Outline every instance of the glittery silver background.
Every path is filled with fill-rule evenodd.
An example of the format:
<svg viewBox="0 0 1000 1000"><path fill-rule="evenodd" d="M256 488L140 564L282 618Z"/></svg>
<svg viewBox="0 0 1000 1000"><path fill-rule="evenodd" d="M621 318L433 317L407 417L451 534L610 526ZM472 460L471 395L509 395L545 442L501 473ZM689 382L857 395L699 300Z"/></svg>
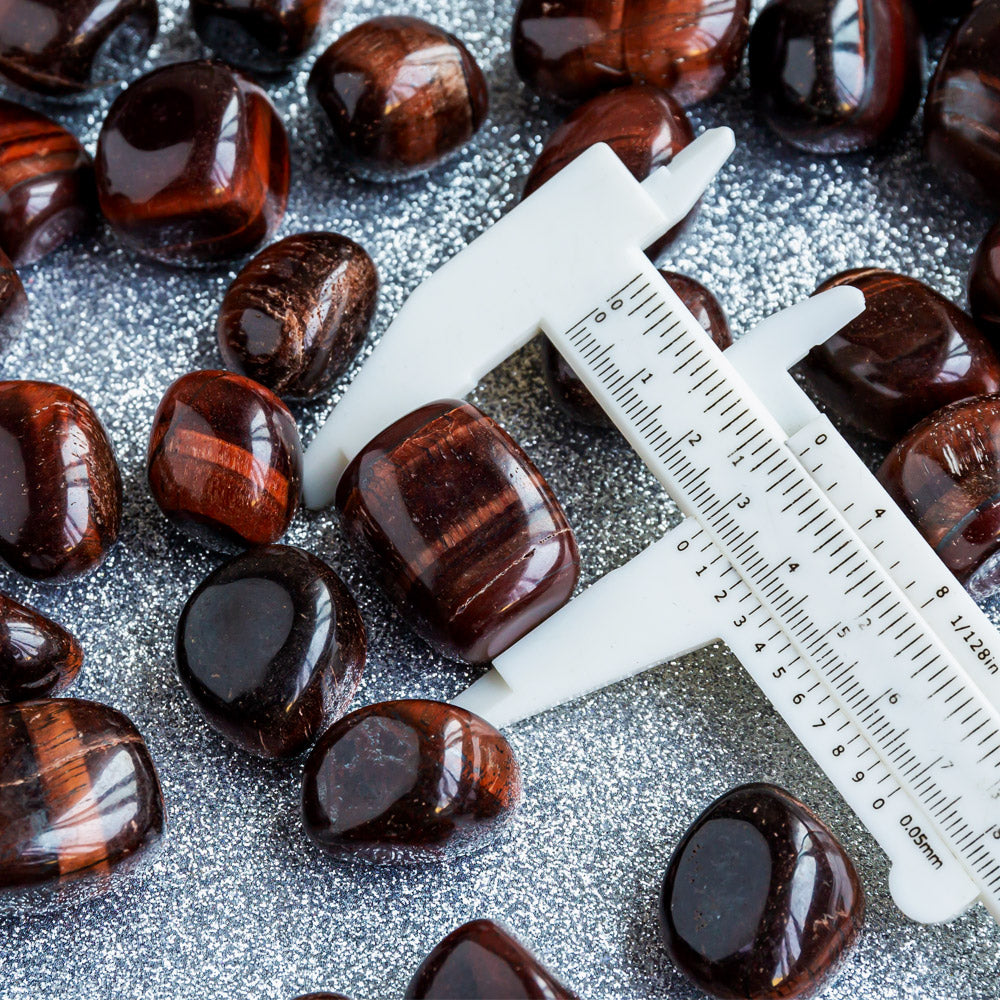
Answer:
<svg viewBox="0 0 1000 1000"><path fill-rule="evenodd" d="M672 967L659 943L655 912L658 886L673 844L709 800L741 781L773 780L799 795L830 823L857 862L870 900L867 930L854 957L823 997L857 1000L992 998L1000 994L1000 930L979 907L947 927L917 927L897 913L886 891L886 862L875 844L726 649L713 647L515 728L509 733L524 769L526 801L514 836L502 846L446 866L413 871L334 866L310 846L299 824L300 763L268 765L233 750L202 723L174 677L171 637L184 599L220 557L182 539L159 515L146 490L143 457L154 408L167 385L186 370L219 366L212 330L218 304L235 271L181 273L140 261L103 233L53 255L24 274L33 313L26 330L0 360L0 376L50 379L79 390L104 418L118 451L126 487L125 535L109 560L91 578L61 589L39 589L0 570L0 586L71 627L86 646L86 665L72 693L114 705L131 716L146 737L162 778L170 819L167 843L144 884L67 913L0 918L0 996L8 1000L75 998L278 1000L325 987L361 999L400 996L419 961L444 934L471 917L504 921L585 998L700 997ZM848 266L875 264L902 269L961 301L970 255L991 219L944 191L920 156L916 120L906 138L875 155L816 160L785 149L755 120L743 79L693 114L697 126L732 125L740 147L668 265L699 277L717 292L737 332L812 291L819 279ZM294 78L268 87L291 132L294 173L290 209L278 236L313 228L331 228L362 242L377 261L383 281L375 338L413 287L517 200L524 176L559 115L538 103L519 85L506 48L514 1L350 0L327 40L375 13L414 13L451 28L465 40L489 76L492 100L491 122L461 158L427 176L389 187L355 181L333 164L305 96L306 67ZM555 411L543 387L536 349L529 346L487 378L475 398L523 444L561 497L580 540L585 584L635 555L673 522L672 507L620 438L576 428ZM286 540L314 551L337 568L357 595L369 628L370 660L356 704L397 696L451 697L471 679L472 671L437 659L398 620L358 567L332 514L299 514ZM153 64L201 54L179 3L171 0ZM82 111L56 111L93 149L106 102ZM306 441L333 400L297 412Z"/></svg>

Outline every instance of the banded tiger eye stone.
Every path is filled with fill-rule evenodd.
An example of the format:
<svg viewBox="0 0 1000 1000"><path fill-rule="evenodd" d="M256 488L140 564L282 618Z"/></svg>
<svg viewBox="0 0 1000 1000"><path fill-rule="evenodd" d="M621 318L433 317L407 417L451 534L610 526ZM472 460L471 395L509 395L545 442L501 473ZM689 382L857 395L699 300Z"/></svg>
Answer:
<svg viewBox="0 0 1000 1000"><path fill-rule="evenodd" d="M133 724L122 714L101 704L75 699L46 699L0 705L0 894L60 900L100 892L137 867L161 839L164 827L164 808L158 777L146 746Z"/></svg>
<svg viewBox="0 0 1000 1000"><path fill-rule="evenodd" d="M449 859L474 851L497 837L510 822L521 798L521 771L510 746L502 734L476 715L444 703L422 700L404 700L372 704L345 716L324 733L311 752L305 766L302 803L306 833L316 845L336 858L381 863L425 863Z"/></svg>
<svg viewBox="0 0 1000 1000"><path fill-rule="evenodd" d="M302 456L296 423L284 404L266 388L242 376L216 371L197 371L181 377L168 388L155 414L148 450L147 475L153 497L167 518L194 538L215 547L267 545L278 540L290 524L299 504Z"/></svg>
<svg viewBox="0 0 1000 1000"><path fill-rule="evenodd" d="M176 640L176 660L180 679L207 722L231 742L248 751L266 757L292 757L304 750L324 726L343 715L360 681L366 657L366 631L356 603L336 573L318 558L298 548L274 545L240 554L210 574L189 598L180 617Z"/></svg>
<svg viewBox="0 0 1000 1000"><path fill-rule="evenodd" d="M475 406L457 401L443 401L420 408L377 435L350 464L339 482L336 501L346 533L401 614L425 640L446 656L474 664L492 660L569 600L578 576L579 556L573 533L558 502L545 480L510 436Z"/></svg>
<svg viewBox="0 0 1000 1000"><path fill-rule="evenodd" d="M862 268L844 272L821 283L816 293L845 284L858 288L865 294L866 309L862 314L808 354L799 369L816 395L840 418L873 437L893 442L931 411L956 400L1000 390L1000 361L981 331L966 313L920 281L880 268Z"/></svg>
<svg viewBox="0 0 1000 1000"><path fill-rule="evenodd" d="M909 0L858 0L846 4L835 0L773 0L757 17L750 39L749 58L752 92L756 105L772 129L789 144L811 153L830 154L866 149L905 129L920 102L923 82L923 39Z"/></svg>
<svg viewBox="0 0 1000 1000"><path fill-rule="evenodd" d="M749 31L750 0L521 0L515 15L512 37L513 62L522 80L540 96L566 103L579 103L602 92L633 83L646 84L668 91L684 108L710 97L727 84L738 72Z"/></svg>
<svg viewBox="0 0 1000 1000"><path fill-rule="evenodd" d="M924 114L924 143L926 155L941 177L957 191L1000 208L1000 91L996 85L1000 75L1000 0L979 0L955 29L947 44L929 88Z"/></svg>
<svg viewBox="0 0 1000 1000"><path fill-rule="evenodd" d="M553 400L565 415L578 422L594 427L609 428L613 426L612 421L569 364L548 338L541 337L543 375ZM661 270L660 273L684 305L721 350L726 350L733 342L727 318L715 295L698 281L685 275Z"/></svg>
<svg viewBox="0 0 1000 1000"><path fill-rule="evenodd" d="M466 1000L489 1000L500 997L516 1000L577 1000L576 995L559 982L518 940L493 921L481 919L466 923L450 933L433 949L417 970L405 994L406 1000L441 1000L460 997Z"/></svg>
<svg viewBox="0 0 1000 1000"><path fill-rule="evenodd" d="M0 350L4 349L20 330L28 314L28 300L21 280L13 264L4 252L0 249Z"/></svg>
<svg viewBox="0 0 1000 1000"><path fill-rule="evenodd" d="M147 52L158 31L158 6L155 0L0 0L0 76L11 84L39 95L57 98L74 97L121 79L129 73Z"/></svg>
<svg viewBox="0 0 1000 1000"><path fill-rule="evenodd" d="M71 685L82 665L83 651L75 637L59 625L32 608L22 604L8 595L0 593L0 703L47 697L62 692Z"/></svg>
<svg viewBox="0 0 1000 1000"><path fill-rule="evenodd" d="M313 232L290 236L267 248L245 266L227 292L218 317L217 336L224 363L230 369L258 381L285 399L308 400L329 389L355 358L365 339L376 307L378 284L376 268L366 251L348 238L333 233Z"/></svg>
<svg viewBox="0 0 1000 1000"><path fill-rule="evenodd" d="M59 583L79 576L97 567L118 538L122 514L122 482L112 445L95 411L81 396L62 386L36 381L0 381L0 558L18 573L35 580Z"/></svg>
<svg viewBox="0 0 1000 1000"><path fill-rule="evenodd" d="M459 150L483 124L489 104L485 77L469 51L458 38L416 17L374 17L343 35L317 60L310 77L310 92L328 118L339 157L357 173L377 179L395 179L425 171Z"/></svg>
<svg viewBox="0 0 1000 1000"><path fill-rule="evenodd" d="M97 213L92 160L78 140L64 128L37 112L7 100L0 100L0 247L18 268L35 262L67 241L89 230Z"/></svg>
<svg viewBox="0 0 1000 1000"><path fill-rule="evenodd" d="M290 167L287 131L263 89L220 62L198 61L167 65L140 78L113 102L98 139L96 166L101 211L120 239L138 252L169 265L213 265L254 251L272 236L284 216L288 198Z"/></svg>
<svg viewBox="0 0 1000 1000"><path fill-rule="evenodd" d="M773 785L753 784L733 789L711 804L686 833L671 858L661 892L661 927L665 943L677 967L703 991L720 998L749 997L772 1000L810 997L819 992L852 948L864 922L865 896L852 862L830 830L805 805Z"/></svg>
<svg viewBox="0 0 1000 1000"><path fill-rule="evenodd" d="M327 22L341 7L340 0L216 0L191 0L191 15L194 28L201 40L221 58L233 65L264 73L276 73L287 69L306 54Z"/></svg>
<svg viewBox="0 0 1000 1000"><path fill-rule="evenodd" d="M643 181L657 168L670 163L674 156L693 140L693 129L685 112L667 92L651 87L638 85L618 89L595 97L574 110L549 138L527 179L522 197L526 197L595 143L603 142L609 145L637 180ZM654 260L682 234L697 213L697 207L646 251Z"/></svg>
<svg viewBox="0 0 1000 1000"><path fill-rule="evenodd" d="M988 231L973 257L968 286L968 295L971 313L976 323L987 336L994 348L1000 347L1000 221Z"/></svg>
<svg viewBox="0 0 1000 1000"><path fill-rule="evenodd" d="M1000 396L992 395L961 401L936 411L912 428L893 448L878 472L878 479L946 565L975 597L988 597L1000 581Z"/></svg>

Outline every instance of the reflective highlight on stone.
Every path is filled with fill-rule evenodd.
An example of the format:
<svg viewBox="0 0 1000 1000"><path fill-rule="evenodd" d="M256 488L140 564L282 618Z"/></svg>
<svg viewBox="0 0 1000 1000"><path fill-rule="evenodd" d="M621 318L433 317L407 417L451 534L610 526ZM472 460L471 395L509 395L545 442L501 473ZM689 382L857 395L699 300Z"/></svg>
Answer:
<svg viewBox="0 0 1000 1000"><path fill-rule="evenodd" d="M498 836L512 818L521 797L520 769L506 738L484 720L460 708L434 701L407 700L377 703L357 710L335 723L319 740L306 761L303 789L303 811L306 832L315 844L334 857L378 863L419 863L440 861L473 852Z"/></svg>
<svg viewBox="0 0 1000 1000"><path fill-rule="evenodd" d="M568 601L578 576L579 556L573 533L555 496L534 465L504 430L473 405L456 401L441 401L412 412L375 437L350 464L340 482L335 500L348 536L399 611L426 641L447 656L473 663L489 662Z"/></svg>
<svg viewBox="0 0 1000 1000"><path fill-rule="evenodd" d="M9 595L0 593L0 703L47 697L62 692L71 685L82 665L83 651L77 639L62 627L36 610L17 601Z"/></svg>
<svg viewBox="0 0 1000 1000"><path fill-rule="evenodd" d="M865 898L854 866L830 830L805 805L774 785L754 784L733 789L712 803L685 834L670 861L661 892L661 928L666 945L677 967L705 992L721 998L750 997L761 1000L810 997L820 991L854 945L863 923Z"/></svg>
<svg viewBox="0 0 1000 1000"><path fill-rule="evenodd" d="M176 657L180 679L208 723L237 746L264 757L293 757L305 749L326 725L343 715L360 681L367 651L364 623L353 597L333 570L318 558L299 548L275 545L240 554L210 574L187 601L177 628Z"/></svg>

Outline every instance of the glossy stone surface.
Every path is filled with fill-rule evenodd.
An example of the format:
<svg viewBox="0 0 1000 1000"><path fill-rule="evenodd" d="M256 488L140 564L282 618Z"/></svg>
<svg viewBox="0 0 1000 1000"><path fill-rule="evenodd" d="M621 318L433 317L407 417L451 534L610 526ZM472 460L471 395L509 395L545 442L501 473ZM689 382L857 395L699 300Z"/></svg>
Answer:
<svg viewBox="0 0 1000 1000"><path fill-rule="evenodd" d="M1000 0L980 0L958 25L948 42L931 83L925 107L924 134L926 155L941 177L961 194L1000 208Z"/></svg>
<svg viewBox="0 0 1000 1000"><path fill-rule="evenodd" d="M679 969L704 991L715 997L772 1000L810 997L819 992L853 946L864 920L865 898L853 864L829 829L805 805L774 785L754 784L733 789L712 803L685 834L671 858L661 892L661 928L666 946Z"/></svg>
<svg viewBox="0 0 1000 1000"><path fill-rule="evenodd" d="M385 180L412 175L434 166L464 145L482 125L489 105L485 78L470 52L458 38L429 23L413 17L375 17L363 23L336 40L317 61L310 76L310 93L328 117L339 158L358 173Z"/></svg>
<svg viewBox="0 0 1000 1000"><path fill-rule="evenodd" d="M540 96L563 102L580 103L598 93L633 83L644 83L667 90L684 108L715 94L738 73L748 34L750 0L521 0L515 16L512 38L513 63L524 82Z"/></svg>
<svg viewBox="0 0 1000 1000"><path fill-rule="evenodd" d="M165 65L136 81L112 103L99 137L96 162L98 192L101 208L110 226L125 243L141 253L171 265L205 265L221 262L253 252L271 237L279 225L287 205L290 170L288 137L282 122L262 88L220 62L198 61Z"/></svg>
<svg viewBox="0 0 1000 1000"><path fill-rule="evenodd" d="M540 473L506 432L473 405L456 401L443 401L420 408L377 435L350 464L341 479L335 499L346 533L399 611L424 639L446 656L477 664L492 660L569 600L579 573L579 555L573 533L558 502Z"/></svg>
<svg viewBox="0 0 1000 1000"><path fill-rule="evenodd" d="M891 451L877 474L881 483L956 577L976 596L985 597L992 593L1000 581L1000 396L990 395L959 402L937 411L916 425Z"/></svg>
<svg viewBox="0 0 1000 1000"><path fill-rule="evenodd" d="M228 368L256 380L286 399L307 400L325 391L343 374L362 346L376 306L378 279L374 264L365 250L348 238L332 233L312 232L290 236L265 249L244 267L224 297L217 324L217 335L223 360Z"/></svg>
<svg viewBox="0 0 1000 1000"><path fill-rule="evenodd" d="M788 143L810 153L831 154L870 148L888 136L900 133L912 118L921 97L923 77L923 39L909 0L773 0L757 18L750 38L749 57L752 91L756 106L771 127Z"/></svg>
<svg viewBox="0 0 1000 1000"><path fill-rule="evenodd" d="M1000 222L997 222L985 235L974 256L969 276L968 295L971 313L978 326L986 334L994 348L1000 348Z"/></svg>
<svg viewBox="0 0 1000 1000"><path fill-rule="evenodd" d="M20 330L28 314L28 300L21 280L13 264L4 252L0 249L0 352L4 349Z"/></svg>
<svg viewBox="0 0 1000 1000"><path fill-rule="evenodd" d="M669 94L656 88L636 84L594 97L579 107L552 133L528 176L522 197L526 197L595 143L606 142L639 181L645 180L656 168L667 164L693 140L693 129L685 112ZM697 213L697 204L687 216L646 251L654 260L682 234Z"/></svg>
<svg viewBox="0 0 1000 1000"><path fill-rule="evenodd" d="M158 30L158 8L156 0L0 0L0 77L25 90L48 97L72 97L121 79L142 60Z"/></svg>
<svg viewBox="0 0 1000 1000"><path fill-rule="evenodd" d="M503 997L509 1000L576 1000L576 994L564 986L512 935L491 920L470 920L444 938L420 964L406 991L406 1000L444 1000L455 997L463 997L467 1000L490 1000L495 997Z"/></svg>
<svg viewBox="0 0 1000 1000"><path fill-rule="evenodd" d="M118 537L122 514L122 482L110 440L95 411L83 398L69 389L49 383L33 381L0 381L0 558L25 577L56 583L82 575L99 565Z"/></svg>
<svg viewBox="0 0 1000 1000"><path fill-rule="evenodd" d="M334 857L378 863L420 863L440 861L472 852L497 837L512 819L521 797L521 771L509 744L499 731L477 716L453 705L423 700L380 702L357 710L337 722L323 734L306 761L303 786L303 812L306 832L315 844Z"/></svg>
<svg viewBox="0 0 1000 1000"><path fill-rule="evenodd" d="M221 58L232 65L266 73L273 73L285 70L306 54L327 22L342 6L339 0L222 0L191 0L192 23L201 40Z"/></svg>
<svg viewBox="0 0 1000 1000"><path fill-rule="evenodd" d="M807 355L799 368L815 394L842 420L879 439L894 442L922 418L939 407L959 399L1000 390L1000 361L985 337L965 312L924 284L906 276L878 268L862 268L844 272L821 283L817 292L846 284L860 289L866 297L865 312Z"/></svg>
<svg viewBox="0 0 1000 1000"><path fill-rule="evenodd" d="M155 414L147 456L147 475L152 495L166 516L191 536L211 546L224 548L273 544L284 533L298 508L301 484L302 449L295 421L285 405L269 390L245 377L221 371L195 371L176 380L167 390Z"/></svg>
<svg viewBox="0 0 1000 1000"><path fill-rule="evenodd" d="M366 631L355 601L336 573L318 558L299 548L275 545L242 553L212 572L188 599L178 623L175 657L181 681L209 724L237 746L264 757L292 757L306 748L323 728L344 713L361 679L366 653Z"/></svg>
<svg viewBox="0 0 1000 1000"><path fill-rule="evenodd" d="M75 699L43 699L0 706L0 895L43 890L56 897L100 890L112 883L112 877L132 870L161 838L164 826L163 800L155 768L140 734L125 716L107 706ZM67 883L75 884L65 893Z"/></svg>
<svg viewBox="0 0 1000 1000"><path fill-rule="evenodd" d="M543 375L553 399L563 413L582 424L609 429L613 424L607 414L552 343L543 336L541 342ZM678 273L661 270L661 274L686 307L711 337L716 346L724 351L733 343L727 318L720 304L711 291L694 279Z"/></svg>
<svg viewBox="0 0 1000 1000"><path fill-rule="evenodd" d="M70 239L90 229L97 212L92 161L78 140L64 128L38 112L6 100L0 100L0 247L17 267L33 263Z"/></svg>
<svg viewBox="0 0 1000 1000"><path fill-rule="evenodd" d="M62 692L71 685L82 665L83 651L77 639L62 627L32 608L20 603L8 595L0 593L0 703L47 697Z"/></svg>

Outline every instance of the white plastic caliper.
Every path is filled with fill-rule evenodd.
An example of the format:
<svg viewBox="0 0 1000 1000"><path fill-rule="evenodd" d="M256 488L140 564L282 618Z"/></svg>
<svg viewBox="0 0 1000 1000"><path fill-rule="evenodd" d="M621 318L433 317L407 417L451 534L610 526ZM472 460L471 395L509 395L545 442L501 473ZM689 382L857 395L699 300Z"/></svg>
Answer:
<svg viewBox="0 0 1000 1000"><path fill-rule="evenodd" d="M606 146L592 147L439 270L411 296L305 455L305 498L311 508L329 504L346 464L378 431L419 406L438 398L465 396L489 371L542 328L687 516L681 524L635 559L603 578L506 652L456 702L502 727L719 640L726 642L881 845L893 863L889 888L902 911L920 922L948 921L979 898L1000 918L1000 637L851 449L790 378L787 369L864 309L863 296L853 288L836 288L769 318L723 355L641 251L688 213L733 150L732 132L720 128L706 133L640 185Z"/></svg>

